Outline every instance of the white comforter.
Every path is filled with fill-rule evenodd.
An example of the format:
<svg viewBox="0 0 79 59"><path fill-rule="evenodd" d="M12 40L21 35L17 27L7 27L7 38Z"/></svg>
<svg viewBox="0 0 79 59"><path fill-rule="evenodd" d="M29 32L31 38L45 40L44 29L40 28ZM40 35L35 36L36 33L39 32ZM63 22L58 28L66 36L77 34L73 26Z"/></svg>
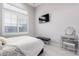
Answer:
<svg viewBox="0 0 79 59"><path fill-rule="evenodd" d="M30 36L19 36L19 37L12 37L12 38L8 38L8 40L7 40L7 46L14 46L14 48L13 47L9 47L9 49L11 48L11 49L13 49L13 51L17 52L17 50L20 51L19 54L23 53L24 55L26 55L26 56L35 56L38 55L41 50L43 48L44 44L41 40L33 37L30 37ZM18 53L16 53L17 55ZM10 52L13 53L13 52ZM15 47L16 47L16 48ZM18 49L17 49L18 48Z"/></svg>

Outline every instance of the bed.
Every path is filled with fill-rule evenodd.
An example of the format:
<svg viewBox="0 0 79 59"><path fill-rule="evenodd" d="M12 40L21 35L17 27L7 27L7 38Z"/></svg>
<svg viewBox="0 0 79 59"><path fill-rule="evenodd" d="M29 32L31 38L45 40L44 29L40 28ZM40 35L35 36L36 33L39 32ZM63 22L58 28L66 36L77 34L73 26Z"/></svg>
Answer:
<svg viewBox="0 0 79 59"><path fill-rule="evenodd" d="M27 36L17 36L19 37L15 37L7 38L7 42L4 46L3 45L1 50L0 48L0 56L37 56L42 50L43 52L44 43L39 39L33 37Z"/></svg>

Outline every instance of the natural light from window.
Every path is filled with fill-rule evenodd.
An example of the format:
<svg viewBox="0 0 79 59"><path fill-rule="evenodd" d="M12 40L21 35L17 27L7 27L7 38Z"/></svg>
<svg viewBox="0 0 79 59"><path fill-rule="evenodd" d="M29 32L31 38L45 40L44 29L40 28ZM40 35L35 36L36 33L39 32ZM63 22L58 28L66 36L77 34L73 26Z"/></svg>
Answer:
<svg viewBox="0 0 79 59"><path fill-rule="evenodd" d="M28 31L28 15L26 11L16 7L8 4L4 4L3 7L3 14L2 12L3 16L3 34L15 34L19 33L17 34L21 33L24 34L22 33L27 33ZM15 8L15 9L14 10L14 8Z"/></svg>

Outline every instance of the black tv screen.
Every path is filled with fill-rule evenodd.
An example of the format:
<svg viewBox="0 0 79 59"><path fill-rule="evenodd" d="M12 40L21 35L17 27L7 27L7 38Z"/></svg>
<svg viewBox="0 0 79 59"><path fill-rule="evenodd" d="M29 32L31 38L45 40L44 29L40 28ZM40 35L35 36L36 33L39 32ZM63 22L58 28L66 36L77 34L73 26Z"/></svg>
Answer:
<svg viewBox="0 0 79 59"><path fill-rule="evenodd" d="M49 21L49 14L44 14L46 15L42 15L39 19L39 22L42 23L50 22Z"/></svg>

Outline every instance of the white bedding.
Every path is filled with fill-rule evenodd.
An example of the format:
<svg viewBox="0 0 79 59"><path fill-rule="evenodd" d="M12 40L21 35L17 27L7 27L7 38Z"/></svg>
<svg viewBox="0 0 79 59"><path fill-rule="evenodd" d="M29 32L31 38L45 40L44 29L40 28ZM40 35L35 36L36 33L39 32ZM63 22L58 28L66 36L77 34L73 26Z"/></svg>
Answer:
<svg viewBox="0 0 79 59"><path fill-rule="evenodd" d="M7 42L7 46L14 46L18 48L18 50L19 48L21 52L26 56L34 56L38 55L42 48L43 48L44 44L41 40L33 37L27 36L18 36L20 37L16 37L8 38Z"/></svg>
<svg viewBox="0 0 79 59"><path fill-rule="evenodd" d="M3 46L3 48L4 49L0 50L0 56L24 56L24 55L19 48L16 47L11 45L7 45Z"/></svg>

